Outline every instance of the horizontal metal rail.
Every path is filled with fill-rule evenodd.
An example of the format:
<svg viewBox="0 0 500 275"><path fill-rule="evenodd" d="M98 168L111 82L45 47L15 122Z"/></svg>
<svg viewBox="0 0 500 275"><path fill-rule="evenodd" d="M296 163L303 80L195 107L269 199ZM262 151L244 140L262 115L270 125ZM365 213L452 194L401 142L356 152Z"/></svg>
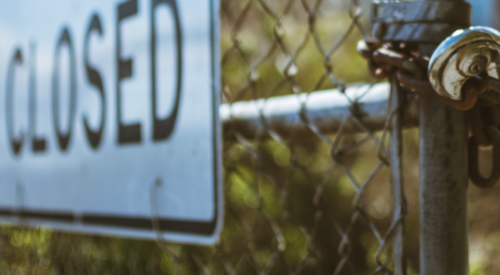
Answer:
<svg viewBox="0 0 500 275"><path fill-rule="evenodd" d="M390 83L381 83L373 85L366 84L349 86L342 92L337 89L312 92L308 94L290 95L252 101L243 101L230 104L222 104L219 111L225 137L230 136L232 131L237 132L246 138L251 139L258 133L262 133L269 128L281 136L288 136L292 134L305 134L310 131L307 124L311 124L324 134L336 133L344 122L343 131L350 133L365 132L354 119L349 119L355 116L362 119L364 125L373 132L383 130L389 114L388 109L388 103L390 91ZM406 128L418 127L418 105L411 100L404 105L402 126Z"/></svg>

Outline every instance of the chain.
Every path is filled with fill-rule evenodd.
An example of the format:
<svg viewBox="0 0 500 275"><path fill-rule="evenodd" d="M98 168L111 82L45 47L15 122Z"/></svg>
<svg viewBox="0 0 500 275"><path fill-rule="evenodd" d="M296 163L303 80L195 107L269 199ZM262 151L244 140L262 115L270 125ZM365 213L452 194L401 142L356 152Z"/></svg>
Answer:
<svg viewBox="0 0 500 275"><path fill-rule="evenodd" d="M472 108L477 103L478 95L487 90L485 86L480 80L473 78L464 85L464 98L458 101L449 99L441 96L436 93L428 79L427 70L429 63L429 57L418 57L418 52L413 45L402 43L398 44L390 43L381 44L376 42L372 42L364 43L362 40L358 45L358 50L363 57L369 60L369 70L372 76L380 80L393 73L397 75L400 84L414 91L434 95L442 102L456 109L464 111Z"/></svg>
<svg viewBox="0 0 500 275"><path fill-rule="evenodd" d="M418 56L418 52L414 45L402 43L398 44L392 43L381 43L377 41L359 41L358 46L358 51L362 57L368 60L368 70L373 77L380 80L385 78L392 74L396 74L401 85L406 87L413 91L428 94L432 94L445 104L459 110L470 112L470 125L471 133L468 144L469 158L469 178L477 187L488 188L494 186L500 178L500 169L494 169L500 165L500 131L495 127L493 106L500 106L500 81L487 75L481 75L467 79L462 88L463 100L452 100L439 95L433 88L428 78L429 58ZM479 146L493 150L493 168L489 177L485 178L479 174Z"/></svg>
<svg viewBox="0 0 500 275"><path fill-rule="evenodd" d="M500 132L494 126L494 113L493 105L482 102L473 107L470 112L471 120L470 126L473 134L469 137L468 145L469 159L469 176L472 182L476 185L483 188L488 188L494 186L496 182L500 179L500 169L493 169L489 177L485 178L480 174L478 169L479 165L479 154L478 150L480 146L484 148L490 147L493 152L493 168L500 166Z"/></svg>

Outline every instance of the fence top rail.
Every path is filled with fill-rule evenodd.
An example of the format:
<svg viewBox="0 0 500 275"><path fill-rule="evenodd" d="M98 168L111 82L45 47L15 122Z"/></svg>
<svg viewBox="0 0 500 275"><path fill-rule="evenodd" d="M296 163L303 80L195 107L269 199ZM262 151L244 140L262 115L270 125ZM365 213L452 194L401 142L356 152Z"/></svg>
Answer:
<svg viewBox="0 0 500 275"><path fill-rule="evenodd" d="M390 90L390 84L385 82L373 85L365 84L350 85L343 92L338 89L319 91L305 94L281 96L251 101L244 101L221 105L219 112L223 126L225 136L230 136L229 131L237 131L245 137L251 139L258 133L270 128L283 137L293 132L297 133L304 132L312 125L323 133L335 133L344 122L343 129L346 133L358 133L364 131L357 122L350 117L355 116L363 120L366 127L373 132L383 130L388 116L388 101ZM405 106L403 126L407 128L418 126L418 109L414 100L409 100L410 104Z"/></svg>

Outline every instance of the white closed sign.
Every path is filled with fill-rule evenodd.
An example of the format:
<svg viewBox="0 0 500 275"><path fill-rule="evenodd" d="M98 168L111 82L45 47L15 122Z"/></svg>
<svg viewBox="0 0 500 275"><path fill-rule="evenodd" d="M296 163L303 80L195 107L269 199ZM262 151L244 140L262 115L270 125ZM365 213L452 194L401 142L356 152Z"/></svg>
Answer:
<svg viewBox="0 0 500 275"><path fill-rule="evenodd" d="M57 229L153 239L159 232L166 240L213 245L218 236L222 217L219 104L218 1L206 0L135 0L121 1L75 0L0 0L0 217L2 221L31 226L46 225Z"/></svg>

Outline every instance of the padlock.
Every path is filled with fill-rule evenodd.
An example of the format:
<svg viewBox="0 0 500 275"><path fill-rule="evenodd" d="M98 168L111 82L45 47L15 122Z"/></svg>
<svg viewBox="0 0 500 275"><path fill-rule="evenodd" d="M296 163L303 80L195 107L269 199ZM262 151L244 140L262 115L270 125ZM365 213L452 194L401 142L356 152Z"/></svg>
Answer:
<svg viewBox="0 0 500 275"><path fill-rule="evenodd" d="M442 96L454 100L462 100L462 87L469 78L486 74L493 78L498 79L500 74L498 68L500 64L500 32L492 28L479 26L463 30L458 30L440 44L431 56L429 64L429 80L435 91Z"/></svg>

